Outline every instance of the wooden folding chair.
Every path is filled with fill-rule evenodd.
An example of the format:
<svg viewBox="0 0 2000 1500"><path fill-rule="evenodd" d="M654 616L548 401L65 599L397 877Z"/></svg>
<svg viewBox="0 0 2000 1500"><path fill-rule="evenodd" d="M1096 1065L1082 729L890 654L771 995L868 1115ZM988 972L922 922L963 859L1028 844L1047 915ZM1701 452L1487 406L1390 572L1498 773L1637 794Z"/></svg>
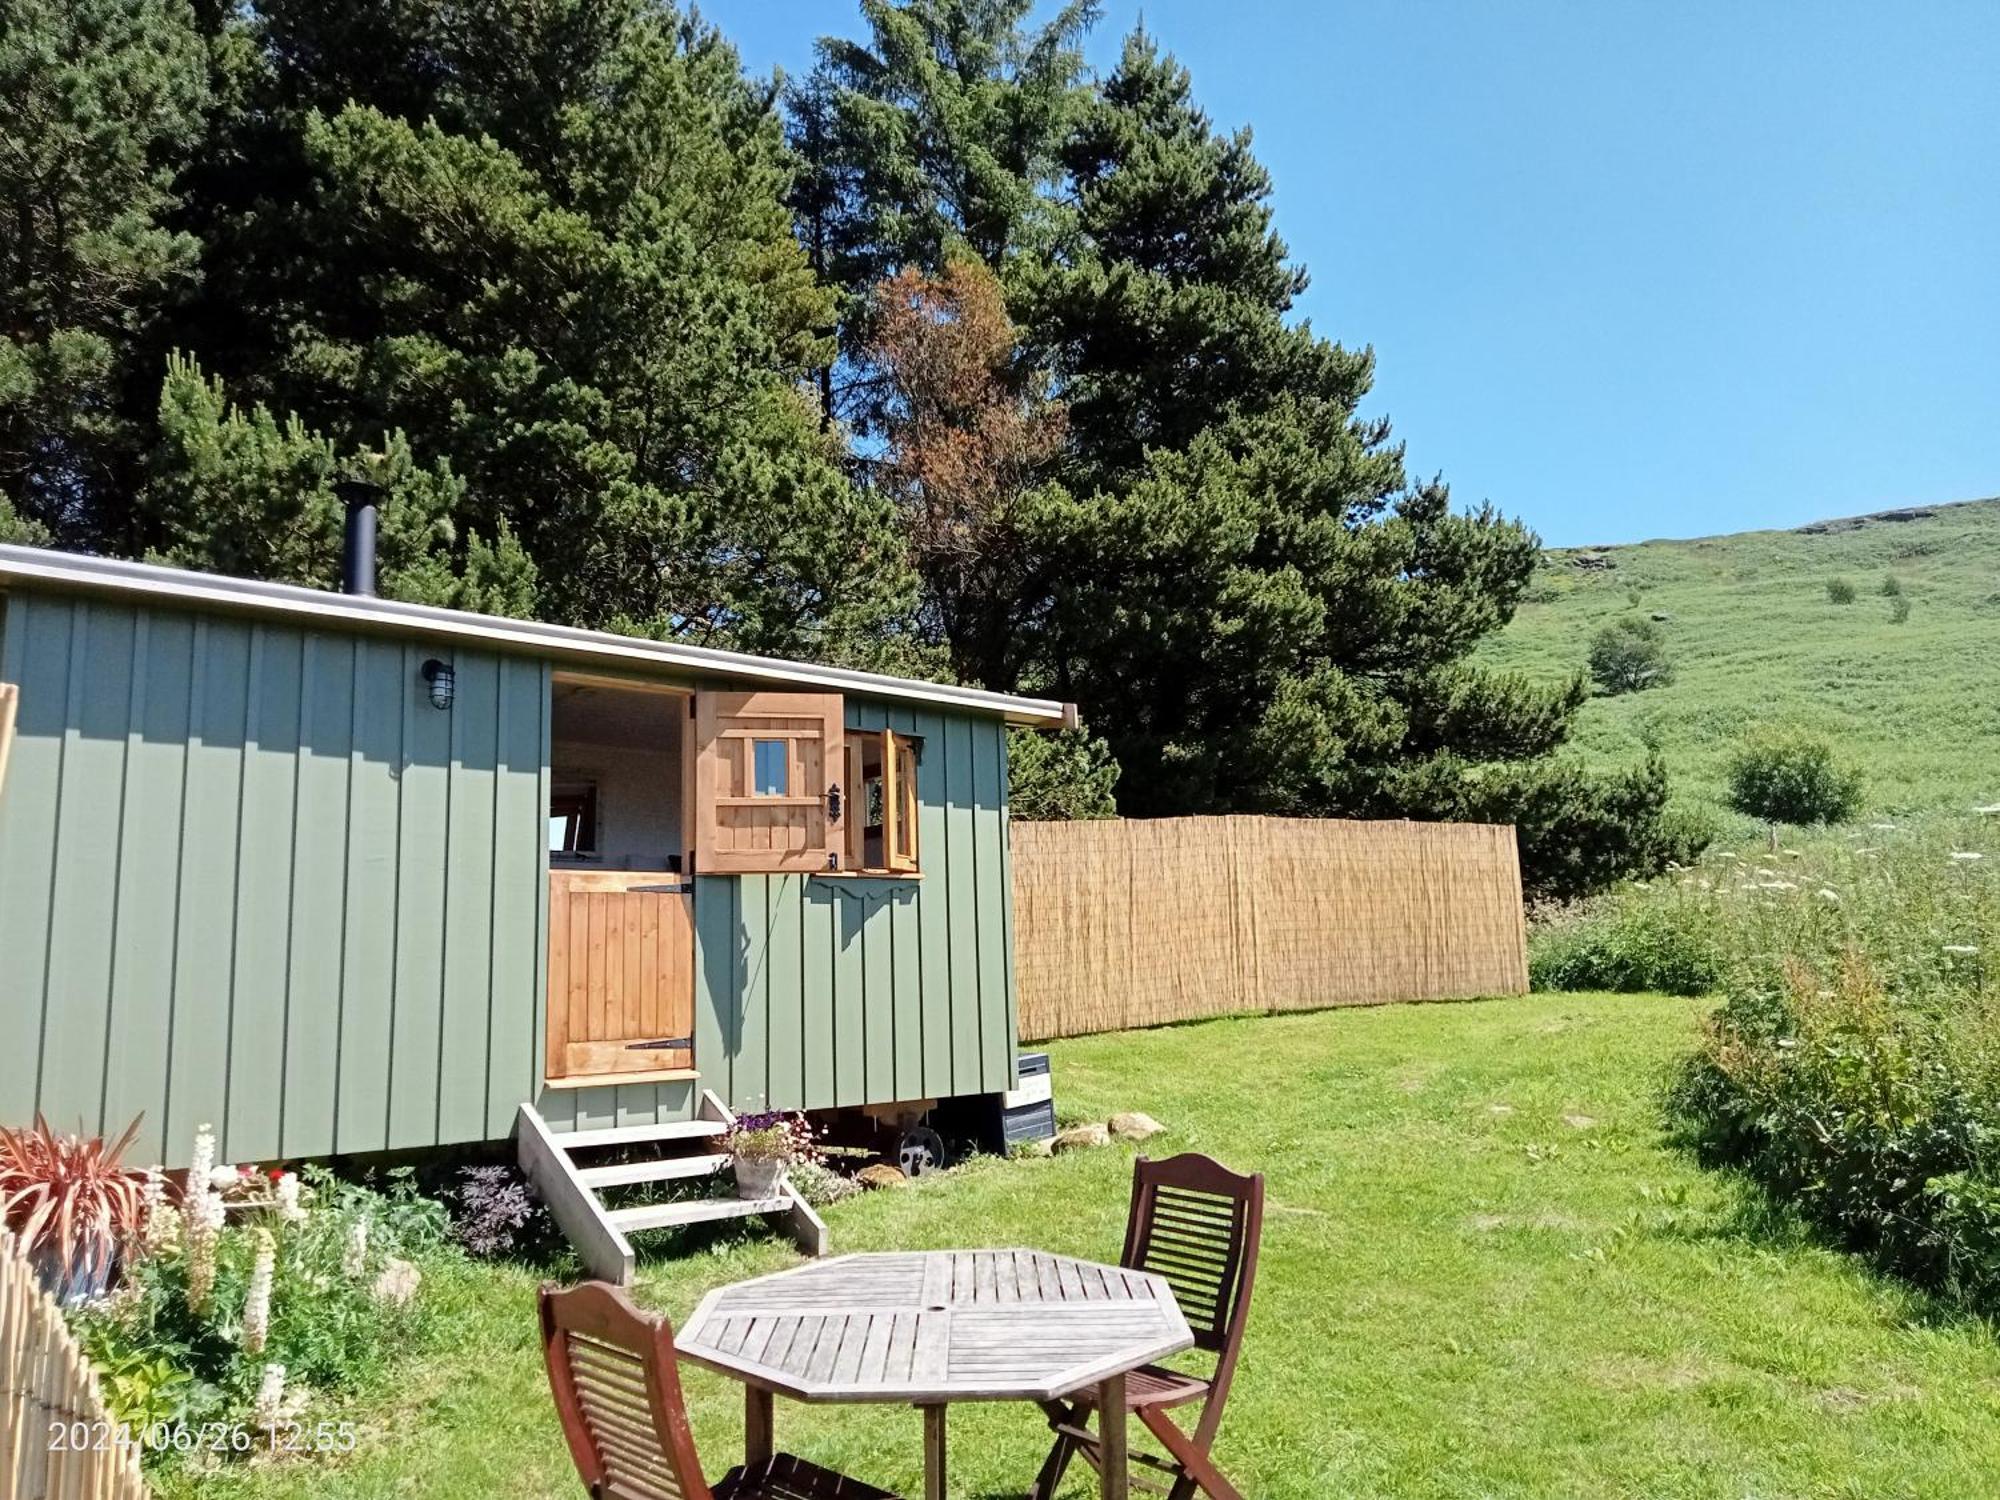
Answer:
<svg viewBox="0 0 2000 1500"><path fill-rule="evenodd" d="M1236 1174L1207 1156L1189 1153L1161 1161L1137 1160L1122 1266L1158 1274L1168 1281L1195 1337L1195 1347L1217 1357L1207 1379L1162 1366L1144 1366L1126 1378L1126 1404L1165 1450L1165 1458L1133 1450L1128 1458L1171 1477L1170 1489L1135 1478L1134 1485L1167 1494L1171 1500L1192 1500L1198 1490L1216 1500L1242 1500L1209 1456L1238 1360L1256 1271L1264 1201L1263 1176ZM1051 1500L1073 1456L1079 1452L1095 1467L1098 1461L1098 1436L1087 1426L1098 1396L1094 1387L1065 1401L1044 1404L1056 1438L1029 1500ZM1180 1427L1168 1409L1201 1402L1192 1431Z"/></svg>
<svg viewBox="0 0 2000 1500"><path fill-rule="evenodd" d="M703 1478L686 1412L671 1329L664 1318L641 1312L620 1287L590 1281L567 1291L545 1284L540 1292L540 1316L546 1361L556 1406L575 1464L592 1500L899 1500L895 1495L781 1453L734 1468L712 1487Z"/></svg>

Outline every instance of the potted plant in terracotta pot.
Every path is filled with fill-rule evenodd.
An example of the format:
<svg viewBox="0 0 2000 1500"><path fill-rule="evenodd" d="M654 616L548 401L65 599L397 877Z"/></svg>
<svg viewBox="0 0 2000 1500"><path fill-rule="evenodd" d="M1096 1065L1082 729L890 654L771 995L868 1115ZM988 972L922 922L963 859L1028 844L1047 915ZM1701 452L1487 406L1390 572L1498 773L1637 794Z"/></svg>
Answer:
<svg viewBox="0 0 2000 1500"><path fill-rule="evenodd" d="M726 1133L725 1141L730 1153L739 1197L752 1201L776 1197L791 1165L811 1158L815 1153L810 1127L799 1113L765 1112L741 1115Z"/></svg>

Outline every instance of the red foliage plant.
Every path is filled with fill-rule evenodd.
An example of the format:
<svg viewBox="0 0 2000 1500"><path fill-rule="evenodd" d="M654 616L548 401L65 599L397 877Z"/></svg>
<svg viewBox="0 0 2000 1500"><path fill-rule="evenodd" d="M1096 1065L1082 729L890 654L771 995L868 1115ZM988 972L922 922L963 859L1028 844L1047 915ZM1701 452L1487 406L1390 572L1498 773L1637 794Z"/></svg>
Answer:
<svg viewBox="0 0 2000 1500"><path fill-rule="evenodd" d="M122 1165L122 1155L137 1133L137 1118L116 1139L57 1133L38 1112L33 1128L0 1129L0 1221L19 1236L25 1253L51 1252L65 1281L83 1272L95 1279L107 1273L120 1244L139 1229L144 1204L145 1174Z"/></svg>

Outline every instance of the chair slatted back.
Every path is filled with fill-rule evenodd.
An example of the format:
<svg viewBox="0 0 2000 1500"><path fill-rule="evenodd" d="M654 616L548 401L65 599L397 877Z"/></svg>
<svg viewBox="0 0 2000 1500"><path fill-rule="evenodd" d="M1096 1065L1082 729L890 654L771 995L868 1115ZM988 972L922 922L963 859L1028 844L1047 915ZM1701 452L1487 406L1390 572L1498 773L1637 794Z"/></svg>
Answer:
<svg viewBox="0 0 2000 1500"><path fill-rule="evenodd" d="M1160 1275L1169 1283L1199 1347L1233 1360L1254 1279L1264 1199L1263 1176L1237 1174L1207 1156L1189 1153L1156 1162L1141 1157L1135 1165L1133 1194L1123 1265Z"/></svg>
<svg viewBox="0 0 2000 1500"><path fill-rule="evenodd" d="M556 1406L578 1471L590 1493L599 1500L713 1500L696 1456L679 1381L671 1330L665 1319L640 1311L620 1288L592 1281L566 1291L547 1284L541 1289L540 1306L545 1356Z"/></svg>

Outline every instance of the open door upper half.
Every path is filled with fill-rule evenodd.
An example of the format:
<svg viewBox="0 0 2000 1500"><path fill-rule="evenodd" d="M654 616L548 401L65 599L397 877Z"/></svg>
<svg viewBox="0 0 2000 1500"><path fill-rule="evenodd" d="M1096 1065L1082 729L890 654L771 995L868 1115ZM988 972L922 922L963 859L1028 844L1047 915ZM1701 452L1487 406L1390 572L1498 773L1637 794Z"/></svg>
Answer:
<svg viewBox="0 0 2000 1500"><path fill-rule="evenodd" d="M845 836L843 797L833 794L846 763L843 745L844 704L841 695L782 692L701 692L695 698L694 809L694 869L706 873L810 873L842 868Z"/></svg>

